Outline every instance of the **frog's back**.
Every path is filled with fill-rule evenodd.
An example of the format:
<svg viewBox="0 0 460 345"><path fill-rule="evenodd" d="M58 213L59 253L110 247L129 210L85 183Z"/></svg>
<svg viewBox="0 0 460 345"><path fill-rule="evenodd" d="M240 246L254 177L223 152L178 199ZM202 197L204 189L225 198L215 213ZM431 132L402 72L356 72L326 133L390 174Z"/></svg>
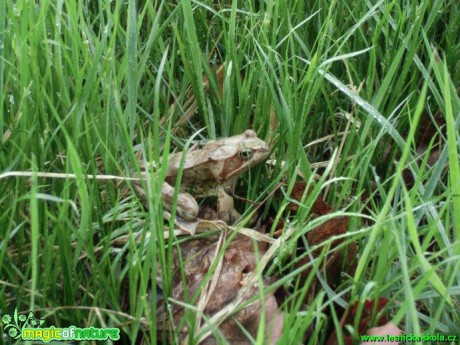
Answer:
<svg viewBox="0 0 460 345"><path fill-rule="evenodd" d="M196 151L191 151L187 153L182 167L183 175L188 173L194 174L194 170L203 171L208 161L208 157L201 152L201 149ZM181 162L183 154L184 153L180 152L172 155L169 160L167 174L167 178L174 178L176 177L181 166Z"/></svg>

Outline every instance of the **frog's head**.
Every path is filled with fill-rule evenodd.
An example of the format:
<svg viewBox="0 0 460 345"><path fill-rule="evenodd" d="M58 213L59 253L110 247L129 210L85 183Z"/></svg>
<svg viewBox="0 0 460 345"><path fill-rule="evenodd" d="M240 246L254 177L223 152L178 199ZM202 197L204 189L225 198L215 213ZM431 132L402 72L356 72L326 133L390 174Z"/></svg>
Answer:
<svg viewBox="0 0 460 345"><path fill-rule="evenodd" d="M219 142L219 146L211 153L211 159L222 163L220 172L219 173L219 181L224 182L236 178L253 166L264 160L269 155L269 148L267 143L257 137L256 133L252 130L248 129L243 134L227 138Z"/></svg>

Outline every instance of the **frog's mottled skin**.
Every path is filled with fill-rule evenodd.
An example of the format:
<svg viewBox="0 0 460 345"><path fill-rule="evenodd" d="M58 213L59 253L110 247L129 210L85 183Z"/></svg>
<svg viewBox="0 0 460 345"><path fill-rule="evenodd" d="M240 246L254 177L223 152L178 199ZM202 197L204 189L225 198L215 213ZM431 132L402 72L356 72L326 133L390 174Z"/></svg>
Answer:
<svg viewBox="0 0 460 345"><path fill-rule="evenodd" d="M179 197L177 205L177 213L183 218L189 220L196 218L198 211L198 205L194 199L209 196L217 196L218 200L217 206L219 218L227 222L234 222L239 216L233 207L233 198L225 192L227 191L233 192L238 178L243 173L266 158L269 152L269 147L263 140L259 139L253 130L247 130L242 134L206 143L202 148L192 150L186 153L185 159L182 168L182 176ZM174 189L170 186L175 184L183 153L177 153L170 156L166 177L166 183L162 190L165 208L169 209L173 199Z"/></svg>
<svg viewBox="0 0 460 345"><path fill-rule="evenodd" d="M268 153L268 146L265 142L258 138L255 132L251 130L246 130L243 134L230 137L215 141L208 142L203 148L187 152L183 166L181 185L181 191L187 192L196 197L216 196L220 187L233 191L237 180L239 176L253 166L257 164L267 157ZM166 181L172 184L175 182L183 153L176 153L171 156L168 167Z"/></svg>

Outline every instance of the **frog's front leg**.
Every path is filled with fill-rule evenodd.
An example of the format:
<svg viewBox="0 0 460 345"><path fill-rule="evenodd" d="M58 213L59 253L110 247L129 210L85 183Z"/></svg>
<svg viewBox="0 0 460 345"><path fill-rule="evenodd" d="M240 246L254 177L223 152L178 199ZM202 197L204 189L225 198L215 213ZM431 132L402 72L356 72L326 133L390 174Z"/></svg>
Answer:
<svg viewBox="0 0 460 345"><path fill-rule="evenodd" d="M233 197L228 194L222 186L218 187L217 200L217 210L219 218L229 224L233 224L242 216L234 209L234 202Z"/></svg>
<svg viewBox="0 0 460 345"><path fill-rule="evenodd" d="M197 202L193 196L188 193L183 192L179 192L177 197L176 210L177 215L183 219L188 221L193 220L197 217L199 211L199 207ZM166 182L164 182L162 186L162 192L163 206L166 210L171 211L173 205L174 199L175 189L171 185ZM149 203L147 199L147 194L144 190L140 184L134 183L133 185L136 193L142 200L145 207L148 208Z"/></svg>

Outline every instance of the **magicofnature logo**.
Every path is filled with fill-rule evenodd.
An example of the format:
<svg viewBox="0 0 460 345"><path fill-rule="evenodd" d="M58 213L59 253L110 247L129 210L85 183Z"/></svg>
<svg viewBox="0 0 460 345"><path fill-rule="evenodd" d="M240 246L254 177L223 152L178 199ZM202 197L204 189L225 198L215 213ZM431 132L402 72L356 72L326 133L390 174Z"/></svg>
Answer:
<svg viewBox="0 0 460 345"><path fill-rule="evenodd" d="M16 308L13 315L7 314L3 315L2 320L3 328L5 333L9 335L13 339L19 339L21 336L23 328L36 328L41 326L45 321L41 319L37 319L31 311L27 315L19 314L19 316Z"/></svg>
<svg viewBox="0 0 460 345"><path fill-rule="evenodd" d="M80 328L73 326L62 328L52 326L50 327L41 327L45 321L41 319L37 319L32 312L19 315L16 308L12 315L6 314L2 316L2 320L4 332L9 335L12 339L18 340L16 339L49 342L55 340L59 341L72 340L84 341L85 340L119 340L120 336L120 330L117 328L98 328L94 327Z"/></svg>

